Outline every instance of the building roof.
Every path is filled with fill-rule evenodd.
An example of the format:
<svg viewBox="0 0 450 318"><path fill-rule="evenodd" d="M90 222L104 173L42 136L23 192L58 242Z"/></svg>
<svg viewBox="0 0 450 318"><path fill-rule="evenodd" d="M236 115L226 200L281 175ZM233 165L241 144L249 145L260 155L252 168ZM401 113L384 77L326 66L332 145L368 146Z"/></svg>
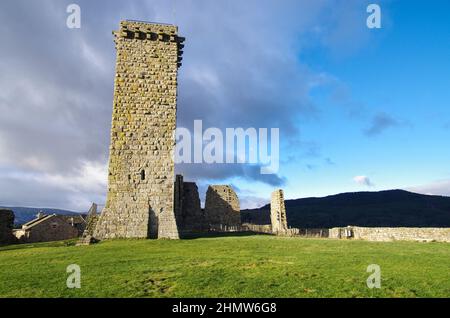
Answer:
<svg viewBox="0 0 450 318"><path fill-rule="evenodd" d="M41 223L56 217L62 219L68 223L72 225L87 223L84 217L86 215L59 215L53 214L51 215L45 215L39 216L35 219L29 222L24 224L21 229L29 229Z"/></svg>
<svg viewBox="0 0 450 318"><path fill-rule="evenodd" d="M51 215L45 215L39 216L35 219L29 222L25 223L22 227L22 229L26 229L31 228L47 220L57 215L55 214Z"/></svg>

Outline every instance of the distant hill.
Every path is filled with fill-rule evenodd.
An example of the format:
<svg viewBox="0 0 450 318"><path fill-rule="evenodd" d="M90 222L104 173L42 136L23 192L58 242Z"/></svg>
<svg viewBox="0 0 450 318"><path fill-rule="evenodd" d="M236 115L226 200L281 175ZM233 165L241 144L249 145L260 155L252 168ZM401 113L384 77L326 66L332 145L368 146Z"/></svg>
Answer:
<svg viewBox="0 0 450 318"><path fill-rule="evenodd" d="M342 227L350 225L368 227L450 227L450 197L422 195L401 190L389 190L391 191L346 193L320 198L308 198L293 200L285 200L288 223L289 227L304 228L323 228ZM270 224L270 204L259 209L243 210L241 214L242 221L258 224Z"/></svg>
<svg viewBox="0 0 450 318"><path fill-rule="evenodd" d="M13 211L15 215L15 225L21 225L30 221L34 219L38 213L42 211L43 213L48 214L71 215L78 215L79 213L72 211L58 209L46 208L39 208L19 207L2 207Z"/></svg>

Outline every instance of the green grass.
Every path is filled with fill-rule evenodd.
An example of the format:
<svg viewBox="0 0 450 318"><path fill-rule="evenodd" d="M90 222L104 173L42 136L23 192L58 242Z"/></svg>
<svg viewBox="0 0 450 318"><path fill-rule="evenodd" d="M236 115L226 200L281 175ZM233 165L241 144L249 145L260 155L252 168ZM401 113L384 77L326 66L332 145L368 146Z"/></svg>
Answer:
<svg viewBox="0 0 450 318"><path fill-rule="evenodd" d="M228 236L203 238L179 241L129 240L111 241L83 247L70 246L74 242L64 242L6 247L0 248L0 297L450 297L450 244L399 242L385 243L289 238L266 236ZM382 289L371 290L366 287L366 279L370 274L365 271L370 264L380 264L382 272ZM81 289L71 290L66 287L66 266L77 263L81 268Z"/></svg>

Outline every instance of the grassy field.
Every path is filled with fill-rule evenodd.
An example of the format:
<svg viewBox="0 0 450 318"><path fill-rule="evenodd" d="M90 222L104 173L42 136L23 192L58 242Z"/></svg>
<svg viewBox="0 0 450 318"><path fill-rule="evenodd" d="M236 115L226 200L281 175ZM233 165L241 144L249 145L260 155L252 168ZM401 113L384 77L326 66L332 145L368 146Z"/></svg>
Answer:
<svg viewBox="0 0 450 318"><path fill-rule="evenodd" d="M237 236L204 238L176 241L127 240L103 242L94 246L74 247L72 242L65 242L5 247L0 248L0 297L450 297L450 244L438 243L416 243L404 242L380 243L357 241L340 241L243 235ZM81 289L74 290L66 288L66 266L77 263L81 268ZM365 271L370 264L380 264L382 273L382 289L367 289L366 280L370 274Z"/></svg>

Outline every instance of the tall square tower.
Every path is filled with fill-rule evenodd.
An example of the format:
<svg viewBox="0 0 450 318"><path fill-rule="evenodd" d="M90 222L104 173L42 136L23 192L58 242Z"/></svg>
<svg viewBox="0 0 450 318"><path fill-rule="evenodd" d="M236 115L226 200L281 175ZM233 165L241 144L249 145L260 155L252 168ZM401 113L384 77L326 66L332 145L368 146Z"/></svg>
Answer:
<svg viewBox="0 0 450 318"><path fill-rule="evenodd" d="M121 21L119 30L114 32L117 53L114 98L112 120L107 202L94 231L94 237L98 239L125 238L162 238L179 239L174 210L174 186L175 176L173 154L175 143L177 100L177 73L180 66L184 38L178 36L177 26L134 21Z"/></svg>

